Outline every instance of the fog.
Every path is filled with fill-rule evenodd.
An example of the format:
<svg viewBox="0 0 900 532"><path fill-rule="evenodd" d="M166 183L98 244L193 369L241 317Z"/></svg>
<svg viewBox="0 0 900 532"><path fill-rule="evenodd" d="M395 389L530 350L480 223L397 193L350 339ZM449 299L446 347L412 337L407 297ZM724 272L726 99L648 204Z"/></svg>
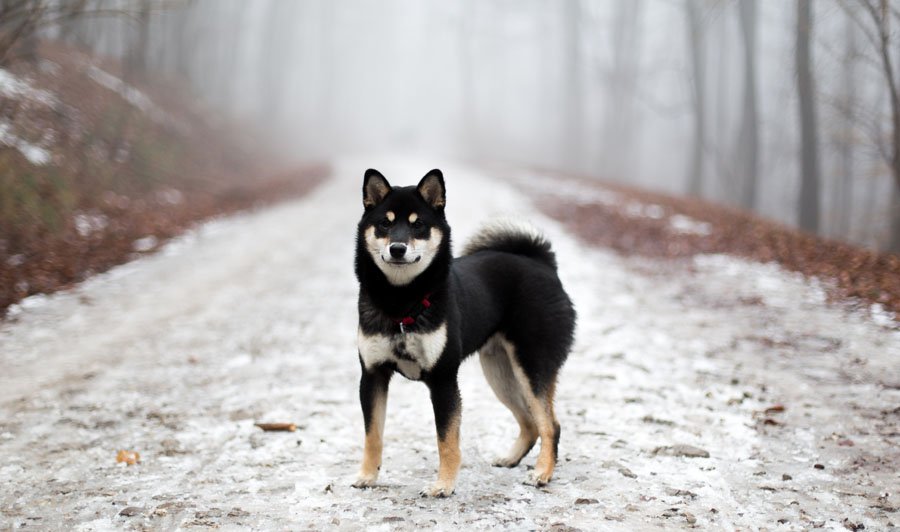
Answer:
<svg viewBox="0 0 900 532"><path fill-rule="evenodd" d="M891 250L900 247L900 221L890 223L900 204L895 121L900 51L900 2L873 0L621 0L617 1L467 0L448 2L408 0L198 0L191 2L153 2L148 16L81 21L77 39L101 53L142 58L154 72L186 81L216 111L234 118L293 160L328 159L347 154L398 154L486 163L500 162L571 172L679 194L696 194L716 201L752 209L765 216L833 237ZM877 37L883 28L890 45L884 62ZM809 35L809 53L803 57L800 36ZM808 23L801 19L804 4L812 5Z"/></svg>

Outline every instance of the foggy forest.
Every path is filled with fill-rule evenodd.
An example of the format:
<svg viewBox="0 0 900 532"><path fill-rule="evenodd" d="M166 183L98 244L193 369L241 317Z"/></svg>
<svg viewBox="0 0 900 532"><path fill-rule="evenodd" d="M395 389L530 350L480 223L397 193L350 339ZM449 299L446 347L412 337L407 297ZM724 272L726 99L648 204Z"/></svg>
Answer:
<svg viewBox="0 0 900 532"><path fill-rule="evenodd" d="M898 530L900 515L900 12L900 0L0 0L0 530L261 530L391 531Z"/></svg>
<svg viewBox="0 0 900 532"><path fill-rule="evenodd" d="M820 0L805 2L739 0L528 1L373 2L197 0L160 5L148 0L137 17L76 19L65 37L103 53L128 56L135 65L184 78L211 106L240 117L295 158L314 158L349 152L412 152L475 160L506 161L559 169L674 192L698 195L745 208L819 234L895 251L900 249L900 179L898 156L900 69L900 17L895 1ZM128 7L125 1L84 3Z"/></svg>

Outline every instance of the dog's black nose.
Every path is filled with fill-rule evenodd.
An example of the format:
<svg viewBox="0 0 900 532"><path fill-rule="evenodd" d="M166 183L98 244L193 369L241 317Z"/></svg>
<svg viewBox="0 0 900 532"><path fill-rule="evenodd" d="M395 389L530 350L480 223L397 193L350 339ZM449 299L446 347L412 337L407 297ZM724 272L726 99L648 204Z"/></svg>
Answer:
<svg viewBox="0 0 900 532"><path fill-rule="evenodd" d="M402 258L405 254L408 247L404 244L399 243L395 243L390 245L390 253L393 258Z"/></svg>

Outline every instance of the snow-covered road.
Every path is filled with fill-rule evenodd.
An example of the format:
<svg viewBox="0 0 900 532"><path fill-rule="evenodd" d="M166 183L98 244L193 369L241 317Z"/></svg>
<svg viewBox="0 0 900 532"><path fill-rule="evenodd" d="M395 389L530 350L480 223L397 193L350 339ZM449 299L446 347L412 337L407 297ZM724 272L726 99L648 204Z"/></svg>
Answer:
<svg viewBox="0 0 900 532"><path fill-rule="evenodd" d="M375 165L395 184L414 184L434 163L347 161L335 165L335 177L303 199L258 212L212 222L166 245L162 251L100 275L68 292L25 300L0 327L0 529L5 530L504 530L651 530L693 528L712 530L843 530L863 524L866 530L885 530L900 522L900 337L894 323L825 303L822 289L778 268L721 256L705 256L677 265L625 258L580 244L505 181L469 168L443 165L448 187L448 215L458 247L489 214L522 213L546 230L557 250L563 279L580 316L576 345L557 388L557 414L562 426L559 466L551 483L540 490L521 484L535 450L515 469L491 468L492 458L506 450L518 431L514 419L493 396L474 358L463 366L462 470L452 499L422 499L417 493L436 475L437 455L431 410L425 386L398 378L392 382L386 425L384 463L377 488L361 491L350 487L362 453L363 429L357 397L356 288L351 259L364 168ZM297 432L262 432L253 422L296 422ZM119 450L140 452L140 462L130 466L115 461Z"/></svg>

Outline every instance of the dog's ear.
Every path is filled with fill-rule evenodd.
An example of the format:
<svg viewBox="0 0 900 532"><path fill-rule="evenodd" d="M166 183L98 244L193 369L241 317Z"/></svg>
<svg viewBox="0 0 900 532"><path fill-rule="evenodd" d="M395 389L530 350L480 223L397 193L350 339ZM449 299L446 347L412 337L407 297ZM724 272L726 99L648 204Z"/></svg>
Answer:
<svg viewBox="0 0 900 532"><path fill-rule="evenodd" d="M427 203L436 210L441 211L443 210L446 202L445 187L442 172L437 169L433 169L422 178L417 187L418 192Z"/></svg>
<svg viewBox="0 0 900 532"><path fill-rule="evenodd" d="M373 169L369 169L365 171L363 190L363 203L365 208L368 209L378 205L391 192L391 186L385 177L379 172Z"/></svg>

